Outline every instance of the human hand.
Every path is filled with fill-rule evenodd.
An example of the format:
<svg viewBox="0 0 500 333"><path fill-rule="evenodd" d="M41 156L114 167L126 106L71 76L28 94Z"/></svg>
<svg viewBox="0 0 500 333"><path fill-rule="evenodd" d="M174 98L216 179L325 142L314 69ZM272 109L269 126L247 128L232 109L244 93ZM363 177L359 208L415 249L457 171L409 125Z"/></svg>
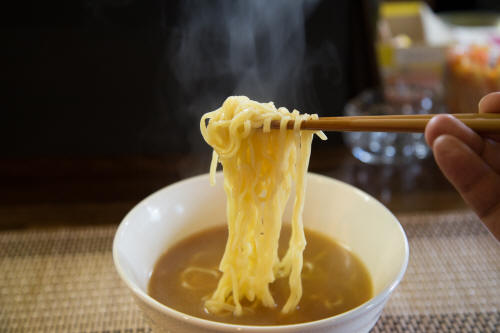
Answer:
<svg viewBox="0 0 500 333"><path fill-rule="evenodd" d="M432 118L426 127L425 132L426 141L433 151L435 159L442 172L458 191L462 197L472 208L496 238L500 241L500 135L481 136L450 115L439 115ZM479 103L479 113L500 113L500 92L485 95Z"/></svg>

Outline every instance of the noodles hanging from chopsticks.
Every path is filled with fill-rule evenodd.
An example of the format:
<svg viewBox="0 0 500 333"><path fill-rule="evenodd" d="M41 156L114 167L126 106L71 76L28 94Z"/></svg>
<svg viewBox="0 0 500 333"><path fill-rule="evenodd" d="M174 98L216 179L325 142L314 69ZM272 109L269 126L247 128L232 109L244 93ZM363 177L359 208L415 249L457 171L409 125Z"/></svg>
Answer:
<svg viewBox="0 0 500 333"><path fill-rule="evenodd" d="M296 307L302 295L301 273L303 262L302 256L306 243L303 227L302 216L306 184L305 184L312 140L314 133L326 140L323 132L300 131L300 123L304 120L317 119L317 115L300 114L297 110L290 112L284 107L276 109L273 103L259 103L242 96L228 97L219 109L205 114L201 119L200 124L201 133L208 144L214 148L210 172L210 181L214 185L217 162L222 163L224 175L224 187L227 198L227 210L228 238L224 254L219 266L222 276L214 293L204 304L211 313L221 313L229 310L235 315L242 315L241 301L245 299L251 302L259 302L268 307L275 307L275 302L268 286L277 278L289 277L290 295L282 310L283 314L292 312ZM287 252L281 260L278 256L278 243L284 210L291 192L292 182L296 184L292 221L292 232ZM270 130L272 120L280 121L280 130ZM286 125L289 120L294 120L294 130L287 130Z"/></svg>

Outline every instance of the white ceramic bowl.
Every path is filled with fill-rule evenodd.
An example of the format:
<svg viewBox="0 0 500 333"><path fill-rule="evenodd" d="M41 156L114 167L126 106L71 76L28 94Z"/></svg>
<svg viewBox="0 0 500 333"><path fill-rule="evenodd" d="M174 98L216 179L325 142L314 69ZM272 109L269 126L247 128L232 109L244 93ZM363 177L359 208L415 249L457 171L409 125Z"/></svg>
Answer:
<svg viewBox="0 0 500 333"><path fill-rule="evenodd" d="M368 332L376 323L389 296L401 280L407 267L409 252L406 236L400 224L390 211L369 195L345 183L319 175L309 174L304 212L305 227L322 232L339 242L352 251L362 260L371 274L374 290L374 297L352 310L329 318L302 324L275 326L255 326L227 324L200 319L180 312L159 303L147 294L147 285L156 261L167 248L188 235L213 226L225 223L225 198L222 175L218 173L216 186L210 187L208 175L202 175L173 184L147 197L129 212L118 228L113 245L113 258L118 273L132 293L156 332L188 333L199 332L268 332L272 333L313 332L357 333ZM289 208L283 220L290 220Z"/></svg>

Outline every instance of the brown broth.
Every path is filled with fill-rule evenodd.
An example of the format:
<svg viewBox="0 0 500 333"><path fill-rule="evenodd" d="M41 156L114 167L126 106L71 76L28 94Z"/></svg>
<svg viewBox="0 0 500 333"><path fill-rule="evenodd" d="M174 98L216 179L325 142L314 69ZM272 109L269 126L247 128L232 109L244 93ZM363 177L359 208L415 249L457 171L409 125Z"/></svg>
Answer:
<svg viewBox="0 0 500 333"><path fill-rule="evenodd" d="M288 278L277 279L270 287L277 306L276 308L267 308L260 305L238 317L231 314L216 315L206 312L202 298L212 293L216 288L220 273L216 275L197 272L185 273L185 279L195 290L186 289L182 285L181 274L187 267L192 266L216 270L221 259L227 238L226 227L220 226L193 235L179 242L160 257L155 266L148 287L148 292L153 298L166 305L181 312L197 317L220 322L250 325L280 325L307 322L326 318L352 309L368 300L372 295L372 282L367 270L359 259L349 251L329 238L319 233L306 229L307 246L304 252L304 267L302 273L303 295L296 311L285 316L279 312L289 296ZM290 233L290 227L284 225L280 239L280 256L284 255ZM311 262L315 265L312 270L307 267L307 262ZM242 305L250 306L248 302Z"/></svg>

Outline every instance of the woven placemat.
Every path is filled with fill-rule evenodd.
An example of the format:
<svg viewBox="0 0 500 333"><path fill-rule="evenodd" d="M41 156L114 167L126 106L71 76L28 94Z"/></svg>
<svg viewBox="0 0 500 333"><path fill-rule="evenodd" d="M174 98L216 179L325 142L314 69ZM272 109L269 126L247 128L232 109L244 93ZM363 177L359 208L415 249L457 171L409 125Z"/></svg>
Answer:
<svg viewBox="0 0 500 333"><path fill-rule="evenodd" d="M114 333L151 332L150 328L129 293L120 280L114 269L111 252L112 241L116 226L69 228L46 231L16 231L0 233L0 332L107 332ZM380 319L372 332L500 332L500 243L493 238L473 214L467 211L438 214L420 214L399 216L410 241L410 263L404 279L389 300Z"/></svg>

